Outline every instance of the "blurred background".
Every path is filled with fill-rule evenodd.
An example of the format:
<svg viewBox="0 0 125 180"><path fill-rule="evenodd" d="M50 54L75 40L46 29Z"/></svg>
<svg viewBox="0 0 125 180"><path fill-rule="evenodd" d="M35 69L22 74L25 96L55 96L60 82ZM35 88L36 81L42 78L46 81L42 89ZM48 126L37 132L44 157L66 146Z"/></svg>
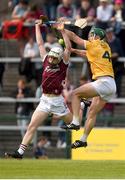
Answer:
<svg viewBox="0 0 125 180"><path fill-rule="evenodd" d="M96 127L107 128L125 128L125 47L125 0L41 0L1 0L0 7L0 157L4 157L4 152L15 150L21 141L33 111L37 105L42 92L41 83L42 64L40 60L39 50L35 39L34 26L35 20L39 18L40 15L47 15L50 20L55 20L61 17L65 17L72 19L87 18L88 26L83 30L77 28L70 25L66 27L78 34L81 37L87 39L88 32L92 26L100 27L106 30L107 40L111 48L113 65L117 87L117 93L115 99L108 103L98 116L97 119ZM59 126L63 124L63 120L53 116L49 116L45 123L38 130L26 153L26 157L39 158L43 159L52 158L70 158L71 154L69 146L71 139L71 134L60 129ZM71 94L73 89L81 85L91 81L91 73L87 62L85 58L83 59L72 54L71 57L69 69L66 81L66 86L64 87L63 94L68 105L71 109ZM40 29L45 42L45 47L48 52L53 46L61 46L58 42L60 35L51 28L44 26ZM85 111L81 110L82 125L84 125L85 117ZM73 44L71 45L74 47L81 48Z"/></svg>

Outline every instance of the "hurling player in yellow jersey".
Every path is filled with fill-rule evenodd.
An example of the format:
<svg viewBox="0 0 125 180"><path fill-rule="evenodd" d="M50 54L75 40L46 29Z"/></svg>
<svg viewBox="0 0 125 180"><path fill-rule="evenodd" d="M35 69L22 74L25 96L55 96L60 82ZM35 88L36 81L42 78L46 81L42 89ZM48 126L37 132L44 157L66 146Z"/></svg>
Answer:
<svg viewBox="0 0 125 180"><path fill-rule="evenodd" d="M72 106L73 114L73 118L72 123L63 127L65 129L73 129L77 130L80 129L79 113L80 105L80 99L83 98L92 98L92 102L89 109L86 122L85 121L84 133L80 140L76 140L72 145L72 148L85 147L87 146L87 138L90 133L96 122L96 118L97 114L105 105L109 100L115 96L116 90L116 85L114 79L114 75L111 58L111 51L109 46L105 40L104 40L106 35L104 30L102 29L93 27L90 31L88 36L88 40L84 40L82 39L74 33L68 30L65 30L65 31L69 37L69 39L73 41L79 45L84 47L86 50L71 49L73 50L71 51L75 53L78 55L85 56L86 54L91 70L92 74L92 78L94 81L81 86L73 91Z"/></svg>

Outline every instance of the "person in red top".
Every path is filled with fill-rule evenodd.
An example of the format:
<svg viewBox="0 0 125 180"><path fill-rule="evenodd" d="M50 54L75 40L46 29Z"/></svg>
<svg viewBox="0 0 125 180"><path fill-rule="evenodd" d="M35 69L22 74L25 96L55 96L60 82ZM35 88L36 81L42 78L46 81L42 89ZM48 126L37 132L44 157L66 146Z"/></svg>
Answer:
<svg viewBox="0 0 125 180"><path fill-rule="evenodd" d="M43 61L42 87L43 91L43 93L41 99L40 97L40 102L33 114L29 125L26 133L20 145L18 150L17 150L13 153L5 153L5 156L11 158L22 159L25 150L32 139L35 132L39 125L47 118L50 113L61 117L65 122L69 123L72 119L72 115L66 104L63 96L62 95L63 86L66 76L68 65L70 55L71 47L70 41L65 32L64 31L66 30L61 30L62 35L66 46L64 50L58 47L54 47L50 50L48 54L47 53L45 49L43 40L41 35L40 28L41 24L42 26L42 20L36 20L35 31L36 29L36 40L38 44L40 52L41 58Z"/></svg>

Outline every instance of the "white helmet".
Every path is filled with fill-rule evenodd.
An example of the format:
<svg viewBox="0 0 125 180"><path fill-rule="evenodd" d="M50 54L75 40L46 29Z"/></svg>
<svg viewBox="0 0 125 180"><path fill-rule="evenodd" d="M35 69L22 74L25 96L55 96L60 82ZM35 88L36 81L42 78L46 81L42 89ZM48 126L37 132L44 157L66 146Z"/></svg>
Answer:
<svg viewBox="0 0 125 180"><path fill-rule="evenodd" d="M58 59L60 62L63 56L63 49L59 47L54 47L52 48L51 49L48 54L48 56L50 56L58 58Z"/></svg>

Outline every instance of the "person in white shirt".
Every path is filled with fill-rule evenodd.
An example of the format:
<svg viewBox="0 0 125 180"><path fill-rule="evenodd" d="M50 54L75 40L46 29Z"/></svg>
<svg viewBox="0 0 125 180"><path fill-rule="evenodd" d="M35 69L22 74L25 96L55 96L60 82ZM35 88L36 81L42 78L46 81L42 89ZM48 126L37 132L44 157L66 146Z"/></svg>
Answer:
<svg viewBox="0 0 125 180"><path fill-rule="evenodd" d="M38 44L34 41L33 37L30 37L29 40L25 46L24 51L23 57L26 58L33 58L38 57L40 56L39 51ZM42 66L41 62L36 62L34 63L35 69L35 78L37 87L40 86L42 78L41 80L41 76Z"/></svg>
<svg viewBox="0 0 125 180"><path fill-rule="evenodd" d="M97 7L96 16L96 22L97 20L96 25L99 27L105 29L109 26L108 25L110 22L113 15L113 5L108 3L108 0L98 0L100 1L100 5Z"/></svg>

